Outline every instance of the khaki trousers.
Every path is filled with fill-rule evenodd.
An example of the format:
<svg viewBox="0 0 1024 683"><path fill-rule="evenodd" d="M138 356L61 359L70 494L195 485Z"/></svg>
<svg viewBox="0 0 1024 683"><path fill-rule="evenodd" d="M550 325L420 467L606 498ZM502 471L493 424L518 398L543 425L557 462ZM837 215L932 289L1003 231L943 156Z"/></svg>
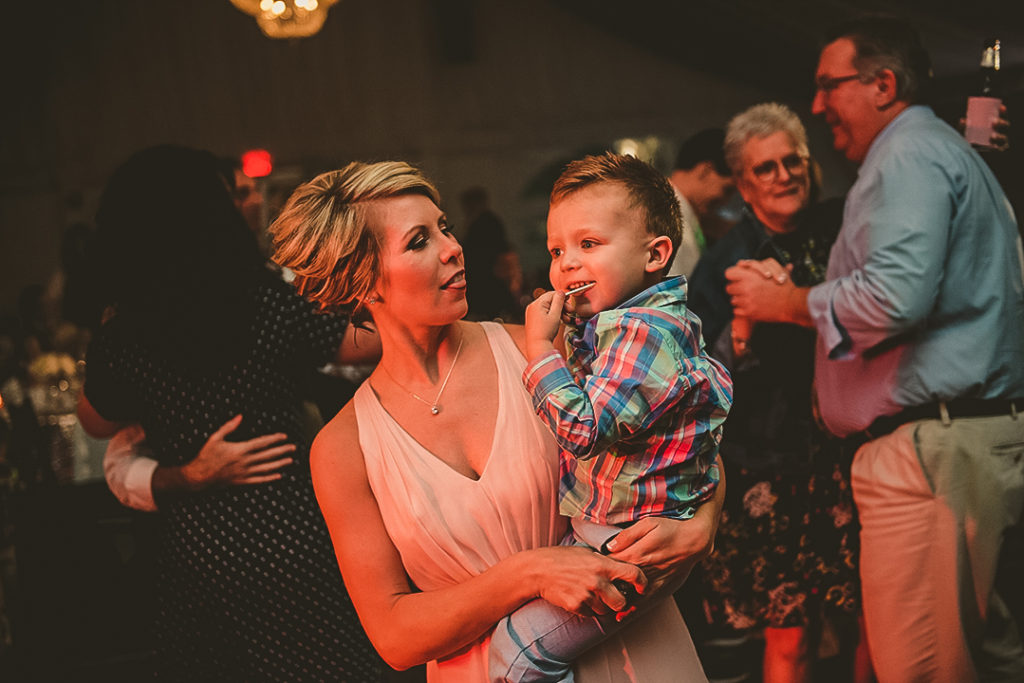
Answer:
<svg viewBox="0 0 1024 683"><path fill-rule="evenodd" d="M1024 646L1005 605L993 588L1004 531L1020 519L1024 497L1024 415L992 417L919 421L903 425L894 432L865 444L856 453L852 468L852 485L861 523L861 572L865 621L873 665L880 682L917 682L1024 681Z"/></svg>

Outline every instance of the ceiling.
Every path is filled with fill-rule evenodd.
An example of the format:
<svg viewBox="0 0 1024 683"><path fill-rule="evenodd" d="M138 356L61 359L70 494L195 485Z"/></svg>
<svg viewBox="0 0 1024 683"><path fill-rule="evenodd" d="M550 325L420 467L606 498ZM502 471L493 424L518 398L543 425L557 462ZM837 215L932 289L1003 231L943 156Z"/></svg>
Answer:
<svg viewBox="0 0 1024 683"><path fill-rule="evenodd" d="M1008 83L1019 90L1024 72L1024 4L1019 0L986 0L979 2L940 0L853 1L845 0L731 0L727 2L700 2L648 0L554 0L556 4L667 59L708 70L722 76L772 89L794 98L810 97L813 70L822 37L830 26L865 13L878 12L894 13L906 17L919 29L932 57L937 82L961 88L975 75L984 41L993 37L1002 39L1003 63Z"/></svg>

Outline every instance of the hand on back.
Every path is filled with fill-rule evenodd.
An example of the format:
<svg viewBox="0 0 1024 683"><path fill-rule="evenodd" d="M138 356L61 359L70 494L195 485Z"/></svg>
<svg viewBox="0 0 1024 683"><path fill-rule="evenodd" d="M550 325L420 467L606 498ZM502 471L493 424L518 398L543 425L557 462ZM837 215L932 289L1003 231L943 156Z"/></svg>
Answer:
<svg viewBox="0 0 1024 683"><path fill-rule="evenodd" d="M243 418L238 415L227 422L210 436L195 459L181 467L181 473L191 490L200 490L217 485L248 485L270 482L281 478L280 470L294 461L288 454L296 449L295 444L281 443L288 437L282 433L269 434L244 441L235 442L227 441L226 437L237 429Z"/></svg>

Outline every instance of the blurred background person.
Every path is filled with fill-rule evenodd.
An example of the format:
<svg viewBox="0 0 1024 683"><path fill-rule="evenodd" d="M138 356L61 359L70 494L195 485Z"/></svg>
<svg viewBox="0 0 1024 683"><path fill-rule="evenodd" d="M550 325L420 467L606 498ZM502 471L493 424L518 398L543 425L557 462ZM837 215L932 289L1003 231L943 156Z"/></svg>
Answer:
<svg viewBox="0 0 1024 683"><path fill-rule="evenodd" d="M244 218L250 229L262 242L265 226L263 219L264 197L257 180L246 175L243 170L241 160L236 157L222 157L220 161L221 173L228 183L235 205Z"/></svg>
<svg viewBox="0 0 1024 683"><path fill-rule="evenodd" d="M508 238L505 226L501 220L489 207L489 195L484 187L475 186L467 189L460 195L460 202L466 225L462 241L466 268L467 286L468 315L471 320L491 320L500 319L506 322L522 323L525 307L522 300L524 292L524 276L518 253Z"/></svg>
<svg viewBox="0 0 1024 683"><path fill-rule="evenodd" d="M337 353L350 329L345 319L319 314L265 268L253 235L232 201L212 154L167 145L140 152L115 171L103 195L97 219L100 294L111 311L91 341L87 358L88 376L78 407L81 423L96 436L110 436L126 423L139 422L163 467L154 471L154 490L160 477L171 481L161 505L165 527L158 556L157 614L154 629L157 675L173 680L376 680L382 665L360 628L336 566L327 532L314 500L308 465L310 434L304 433L298 376ZM178 480L211 435L226 436L225 422L242 413L245 418L235 435L284 434L295 449L286 454L276 450L248 486L213 487L192 492Z"/></svg>
<svg viewBox="0 0 1024 683"><path fill-rule="evenodd" d="M818 413L828 431L858 445L850 477L861 524L860 567L865 623L873 665L881 680L1024 680L1024 645L994 579L1007 559L1004 531L1020 523L1024 492L1023 425L1018 413L1024 400L1024 290L1020 236L1014 214L993 173L969 144L926 105L932 85L931 60L917 32L905 19L869 15L832 28L819 57L812 113L823 116L832 131L834 148L860 168L846 200L842 227L830 254L826 281L810 288L795 285L777 260L746 261L727 270L728 288L736 313L763 321L799 323L817 330L815 385Z"/></svg>
<svg viewBox="0 0 1024 683"><path fill-rule="evenodd" d="M702 256L690 281L688 305L702 320L704 337L717 356L729 365L735 384L735 402L724 432L721 448L729 485L715 553L703 562L701 592L706 614L719 632L764 633L763 680L769 683L810 681L823 630L843 635L843 645L852 652L858 632L857 526L849 484L848 463L838 454L836 441L828 439L815 424L811 403L815 331L791 324L762 323L755 326L735 317L726 288L725 270L742 259L771 257L790 267L793 281L807 286L821 282L842 219L842 198L819 202L805 129L796 114L783 105L771 103L753 106L729 121L723 150L745 204L740 221ZM870 670L863 656L855 680L869 680Z"/></svg>
<svg viewBox="0 0 1024 683"><path fill-rule="evenodd" d="M683 142L679 149L669 180L675 190L683 216L684 225L682 241L674 259L669 274L690 276L702 252L728 229L715 216L715 212L729 200L734 190L732 175L723 157L722 148L724 133L720 128L701 130Z"/></svg>

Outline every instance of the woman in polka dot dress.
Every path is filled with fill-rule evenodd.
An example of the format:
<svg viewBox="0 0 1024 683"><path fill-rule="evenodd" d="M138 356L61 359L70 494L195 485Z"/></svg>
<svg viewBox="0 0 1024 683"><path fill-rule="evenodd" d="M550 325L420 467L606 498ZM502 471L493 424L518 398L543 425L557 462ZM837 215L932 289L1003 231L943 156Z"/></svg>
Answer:
<svg viewBox="0 0 1024 683"><path fill-rule="evenodd" d="M139 422L162 465L177 466L194 459L209 436L236 414L245 417L232 437L241 440L264 434L283 432L297 447L275 481L253 485L213 488L160 501L165 523L158 563L157 612L154 635L158 679L189 681L371 681L379 679L382 664L361 629L340 576L329 537L311 486L307 451L312 435L303 432L302 383L315 367L339 356L348 321L319 313L265 269L254 238L232 201L211 154L167 145L138 153L115 172L104 194L97 219L102 292L116 313L98 329L87 355L87 380L80 409L86 429L108 436L124 423Z"/></svg>

